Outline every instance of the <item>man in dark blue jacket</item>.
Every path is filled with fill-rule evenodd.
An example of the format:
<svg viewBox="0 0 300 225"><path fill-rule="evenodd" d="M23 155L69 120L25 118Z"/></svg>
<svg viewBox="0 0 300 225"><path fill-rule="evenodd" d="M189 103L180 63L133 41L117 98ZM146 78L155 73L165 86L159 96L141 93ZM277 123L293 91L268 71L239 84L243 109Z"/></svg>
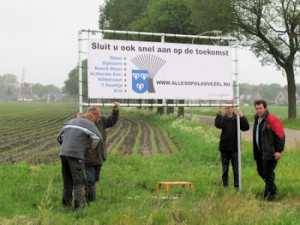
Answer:
<svg viewBox="0 0 300 225"><path fill-rule="evenodd" d="M234 112L234 107L230 106L225 106L225 114L226 115L222 116L222 109L223 108L219 107L218 113L215 119L215 127L223 130L220 137L219 150L221 154L222 168L222 178L224 187L228 187L229 183L229 179L228 174L230 161L231 161L234 177L234 186L237 190L239 188L238 165L238 154L237 141L238 143L237 136L237 116ZM236 110L240 118L240 128L243 132L249 130L249 124L247 119L242 113L240 109Z"/></svg>
<svg viewBox="0 0 300 225"><path fill-rule="evenodd" d="M277 187L275 184L275 175L274 171L276 167L278 161L281 157L281 153L284 149L285 141L285 136L283 128L282 123L277 117L269 113L267 109L267 104L265 100L257 100L254 104L256 111L254 127L253 132L253 146L254 158L256 161L258 174L261 176L265 183L265 187L264 198L267 200L273 200L277 192Z"/></svg>

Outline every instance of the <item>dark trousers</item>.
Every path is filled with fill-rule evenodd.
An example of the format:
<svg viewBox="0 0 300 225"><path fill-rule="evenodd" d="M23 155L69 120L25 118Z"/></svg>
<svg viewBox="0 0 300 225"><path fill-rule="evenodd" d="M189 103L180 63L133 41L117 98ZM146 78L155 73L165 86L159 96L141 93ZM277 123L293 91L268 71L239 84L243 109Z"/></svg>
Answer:
<svg viewBox="0 0 300 225"><path fill-rule="evenodd" d="M238 167L238 152L221 152L222 170L222 175L223 185L224 187L228 187L229 183L229 176L228 176L230 160L231 162L233 171L234 179L234 187L237 188L239 187Z"/></svg>
<svg viewBox="0 0 300 225"><path fill-rule="evenodd" d="M277 187L275 184L275 175L274 171L276 167L277 163L278 162L274 159L275 160L263 160L261 155L258 155L256 158L257 170L259 175L261 176L265 183L265 188L264 197L271 199L274 197L277 191Z"/></svg>
<svg viewBox="0 0 300 225"><path fill-rule="evenodd" d="M98 182L100 178L100 175L102 164L97 164L99 165L90 166L86 166L85 169L86 177L86 181L88 186L94 186L96 182Z"/></svg>
<svg viewBox="0 0 300 225"><path fill-rule="evenodd" d="M74 188L75 204L79 205L85 193L85 185L84 166L84 161L76 158L65 156L61 156L62 171L63 183L63 197L62 195L63 204L66 203L70 203L72 200L72 196L73 186Z"/></svg>

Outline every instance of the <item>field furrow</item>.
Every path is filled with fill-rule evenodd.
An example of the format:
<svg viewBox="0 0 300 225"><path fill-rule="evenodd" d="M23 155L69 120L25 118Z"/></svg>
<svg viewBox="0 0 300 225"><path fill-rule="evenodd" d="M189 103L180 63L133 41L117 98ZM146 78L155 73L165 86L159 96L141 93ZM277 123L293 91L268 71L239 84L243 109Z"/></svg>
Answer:
<svg viewBox="0 0 300 225"><path fill-rule="evenodd" d="M111 154L114 150L116 145L120 142L122 138L126 133L129 127L129 121L126 120L121 117L119 119L119 123L122 122L122 125L117 133L113 136L107 141L107 148L108 154Z"/></svg>
<svg viewBox="0 0 300 225"><path fill-rule="evenodd" d="M136 121L138 121L141 127L141 134L139 138L139 143L137 147L136 148L136 153L141 154L146 156L155 154L153 149L152 147L151 134L151 130L147 123L141 119L139 118L135 118Z"/></svg>
<svg viewBox="0 0 300 225"><path fill-rule="evenodd" d="M123 154L132 154L133 152L133 148L135 145L136 141L138 141L137 137L139 132L139 128L138 124L134 119L127 116L123 116L123 118L127 120L130 124L130 130L128 130L128 135L125 136L123 141L120 145L118 149L118 152L120 152Z"/></svg>
<svg viewBox="0 0 300 225"><path fill-rule="evenodd" d="M1 120L0 141L0 164L10 164L25 161L32 163L56 163L60 161L58 156L60 147L56 140L56 136L67 120L75 118L78 110L76 104L68 107L68 104L55 104L51 105L41 104L28 104L16 102L14 103L6 103L0 102L5 107L0 107ZM107 130L107 148L108 154L117 154L121 155L134 154L140 154L146 156L157 154L171 154L179 151L175 144L169 136L167 132L160 130L158 126L136 114L124 111L124 113L121 108L119 122ZM112 109L104 108L101 109L102 115L109 116ZM11 112L10 108L16 108L16 104L20 110Z"/></svg>

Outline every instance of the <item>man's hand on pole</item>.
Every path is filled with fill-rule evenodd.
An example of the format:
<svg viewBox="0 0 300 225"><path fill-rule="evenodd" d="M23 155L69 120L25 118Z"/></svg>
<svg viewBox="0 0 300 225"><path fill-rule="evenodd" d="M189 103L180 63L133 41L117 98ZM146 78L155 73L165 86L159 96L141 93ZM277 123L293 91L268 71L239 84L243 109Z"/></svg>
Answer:
<svg viewBox="0 0 300 225"><path fill-rule="evenodd" d="M119 102L113 102L114 106L115 105L113 109L116 110L117 110L120 104Z"/></svg>
<svg viewBox="0 0 300 225"><path fill-rule="evenodd" d="M239 109L237 109L237 114L241 117L243 117L242 111Z"/></svg>
<svg viewBox="0 0 300 225"><path fill-rule="evenodd" d="M221 115L222 115L222 107L220 105L218 109L218 114Z"/></svg>

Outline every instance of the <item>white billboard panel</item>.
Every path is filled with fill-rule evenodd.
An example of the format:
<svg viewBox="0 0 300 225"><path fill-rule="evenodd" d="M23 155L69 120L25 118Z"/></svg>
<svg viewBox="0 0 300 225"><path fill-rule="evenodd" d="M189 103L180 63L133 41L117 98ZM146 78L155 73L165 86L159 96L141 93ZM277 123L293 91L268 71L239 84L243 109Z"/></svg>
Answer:
<svg viewBox="0 0 300 225"><path fill-rule="evenodd" d="M191 99L214 100L229 100L233 98L231 62L231 51L230 47L224 46L183 44L149 42L89 39L88 46L88 94L89 98L145 99Z"/></svg>

